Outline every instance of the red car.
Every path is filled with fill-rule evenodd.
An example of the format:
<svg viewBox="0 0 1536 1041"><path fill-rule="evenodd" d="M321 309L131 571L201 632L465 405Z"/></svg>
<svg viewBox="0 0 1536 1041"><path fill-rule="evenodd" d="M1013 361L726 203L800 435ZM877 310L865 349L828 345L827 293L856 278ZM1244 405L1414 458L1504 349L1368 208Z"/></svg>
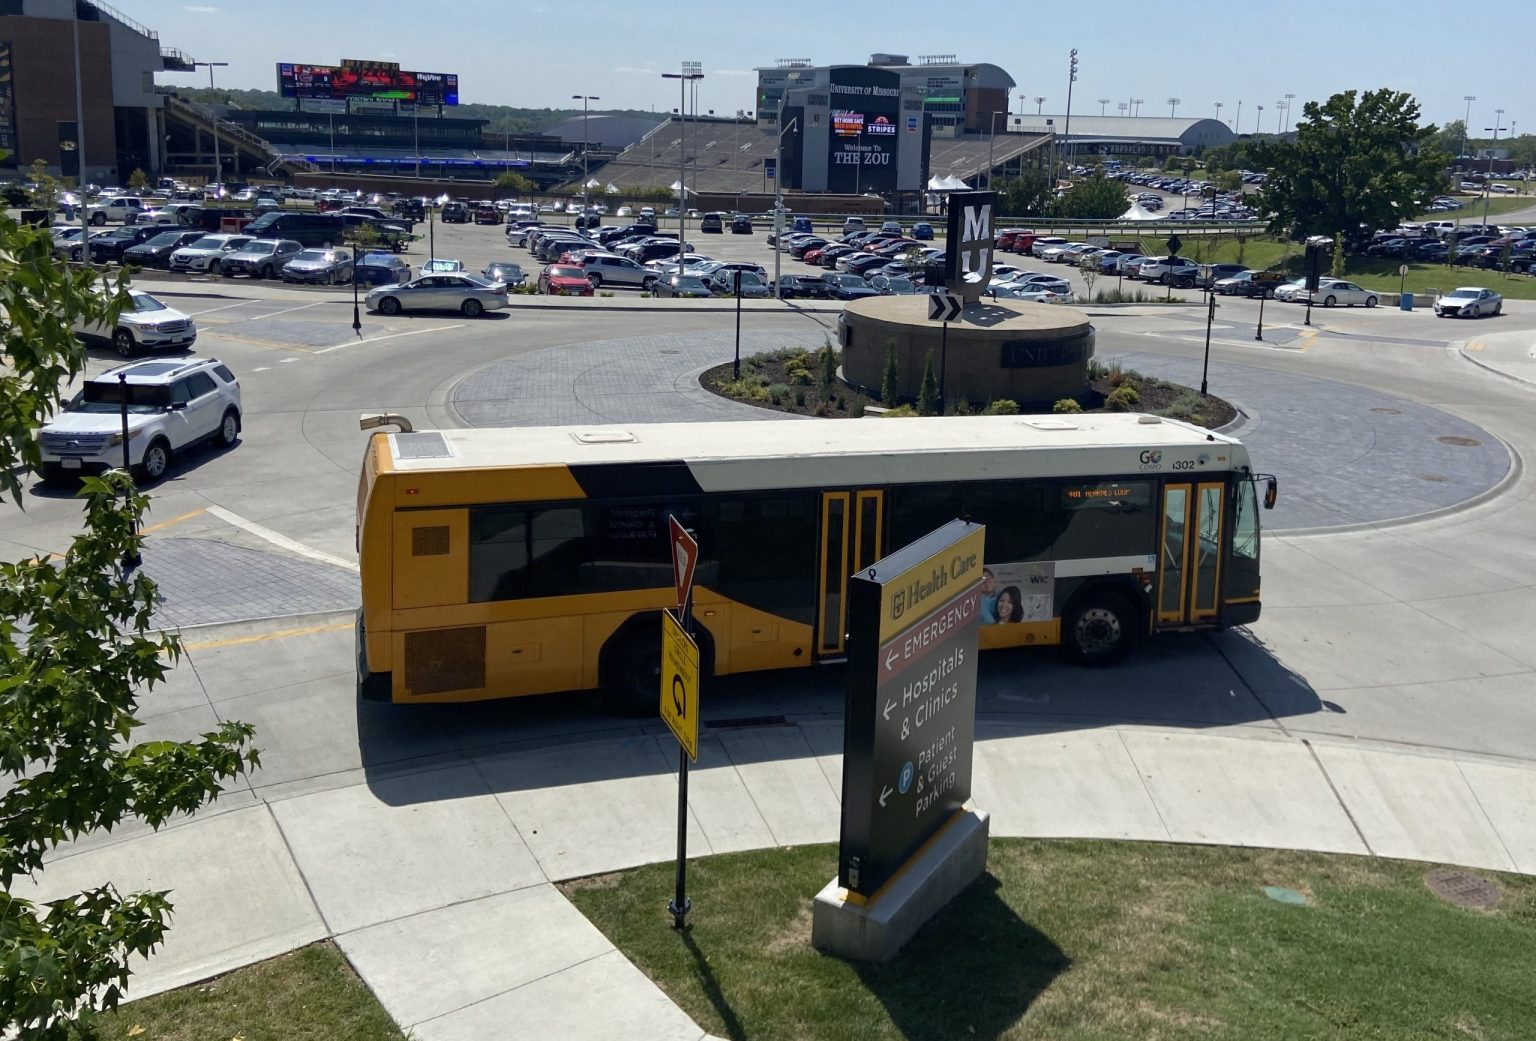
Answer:
<svg viewBox="0 0 1536 1041"><path fill-rule="evenodd" d="M822 253L821 248L818 248L807 251L801 258L804 263L811 264L815 264L819 263Z"/></svg>
<svg viewBox="0 0 1536 1041"><path fill-rule="evenodd" d="M545 295L573 295L590 297L594 295L593 287L582 267L559 263L546 266L539 275L538 290Z"/></svg>
<svg viewBox="0 0 1536 1041"><path fill-rule="evenodd" d="M1028 252L1033 242L1035 233L1030 229L1006 229L998 235L997 248L1004 251L1022 252Z"/></svg>

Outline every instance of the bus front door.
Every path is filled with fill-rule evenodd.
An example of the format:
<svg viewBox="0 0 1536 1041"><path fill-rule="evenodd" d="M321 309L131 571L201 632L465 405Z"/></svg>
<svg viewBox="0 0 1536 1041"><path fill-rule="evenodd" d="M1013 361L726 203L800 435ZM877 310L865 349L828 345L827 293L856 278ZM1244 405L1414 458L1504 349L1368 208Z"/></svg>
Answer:
<svg viewBox="0 0 1536 1041"><path fill-rule="evenodd" d="M1219 613L1219 601L1222 535L1226 489L1222 483L1169 483L1164 486L1160 523L1155 623L1158 628L1173 628L1215 621Z"/></svg>
<svg viewBox="0 0 1536 1041"><path fill-rule="evenodd" d="M816 655L822 659L836 659L845 656L848 579L851 574L876 562L883 555L883 492L879 490L843 490L823 492L821 500L820 553L817 596Z"/></svg>

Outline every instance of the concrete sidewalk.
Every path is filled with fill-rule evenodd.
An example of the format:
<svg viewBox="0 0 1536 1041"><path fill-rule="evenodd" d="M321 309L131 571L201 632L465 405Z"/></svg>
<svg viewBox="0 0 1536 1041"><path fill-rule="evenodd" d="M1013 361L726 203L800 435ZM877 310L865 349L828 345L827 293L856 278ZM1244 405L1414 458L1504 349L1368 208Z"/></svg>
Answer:
<svg viewBox="0 0 1536 1041"><path fill-rule="evenodd" d="M170 942L134 976L133 996L162 992L332 935L401 1026L423 1041L478 1041L507 1034L546 1039L700 1039L704 1033L564 899L553 882L670 859L675 847L675 745L660 726L601 717L580 701L440 708L425 712L355 703L348 615L189 629L187 660L144 703L144 739L189 737L228 717L253 722L267 756L264 769L207 814L152 833L139 824L59 850L29 895L45 899L110 879L125 888L170 888L177 911ZM979 720L973 797L1000 836L1087 837L1277 847L1412 859L1536 874L1536 763L1297 734L1274 717L1204 729L1007 719L992 713ZM690 791L690 854L837 841L843 728L824 712L706 728Z"/></svg>
<svg viewBox="0 0 1536 1041"><path fill-rule="evenodd" d="M1473 336L1455 345L1461 356L1479 367L1525 384L1536 386L1536 332L1528 330L1494 332Z"/></svg>

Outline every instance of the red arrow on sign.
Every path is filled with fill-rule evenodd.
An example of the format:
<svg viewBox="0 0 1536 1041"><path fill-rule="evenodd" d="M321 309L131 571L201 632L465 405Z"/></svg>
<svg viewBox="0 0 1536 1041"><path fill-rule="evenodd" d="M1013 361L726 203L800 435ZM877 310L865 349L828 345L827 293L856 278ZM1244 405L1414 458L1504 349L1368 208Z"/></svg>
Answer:
<svg viewBox="0 0 1536 1041"><path fill-rule="evenodd" d="M682 610L690 598L698 556L698 543L681 524L675 516L669 514L674 582L678 609Z"/></svg>

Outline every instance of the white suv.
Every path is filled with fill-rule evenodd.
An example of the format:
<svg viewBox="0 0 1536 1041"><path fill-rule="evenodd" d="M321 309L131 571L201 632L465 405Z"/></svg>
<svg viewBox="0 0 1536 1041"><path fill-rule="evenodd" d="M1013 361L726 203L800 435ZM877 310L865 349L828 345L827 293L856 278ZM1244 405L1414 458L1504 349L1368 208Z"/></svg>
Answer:
<svg viewBox="0 0 1536 1041"><path fill-rule="evenodd" d="M218 265L225 255L239 250L254 240L254 235L216 233L208 235L173 252L170 259L170 269L174 272L200 272L217 271Z"/></svg>
<svg viewBox="0 0 1536 1041"><path fill-rule="evenodd" d="M81 389L38 434L44 480L57 480L71 474L102 471L123 465L123 405L126 393L128 460L137 479L149 484L163 477L174 455L204 440L214 440L222 449L234 446L241 428L241 391L233 372L213 357L170 360L146 360L119 366L86 380Z"/></svg>
<svg viewBox="0 0 1536 1041"><path fill-rule="evenodd" d="M136 289L128 289L129 302L121 309L115 325L90 324L78 319L73 328L78 335L108 338L119 355L126 358L141 350L189 348L197 341L196 321L190 316L165 304L150 294Z"/></svg>

